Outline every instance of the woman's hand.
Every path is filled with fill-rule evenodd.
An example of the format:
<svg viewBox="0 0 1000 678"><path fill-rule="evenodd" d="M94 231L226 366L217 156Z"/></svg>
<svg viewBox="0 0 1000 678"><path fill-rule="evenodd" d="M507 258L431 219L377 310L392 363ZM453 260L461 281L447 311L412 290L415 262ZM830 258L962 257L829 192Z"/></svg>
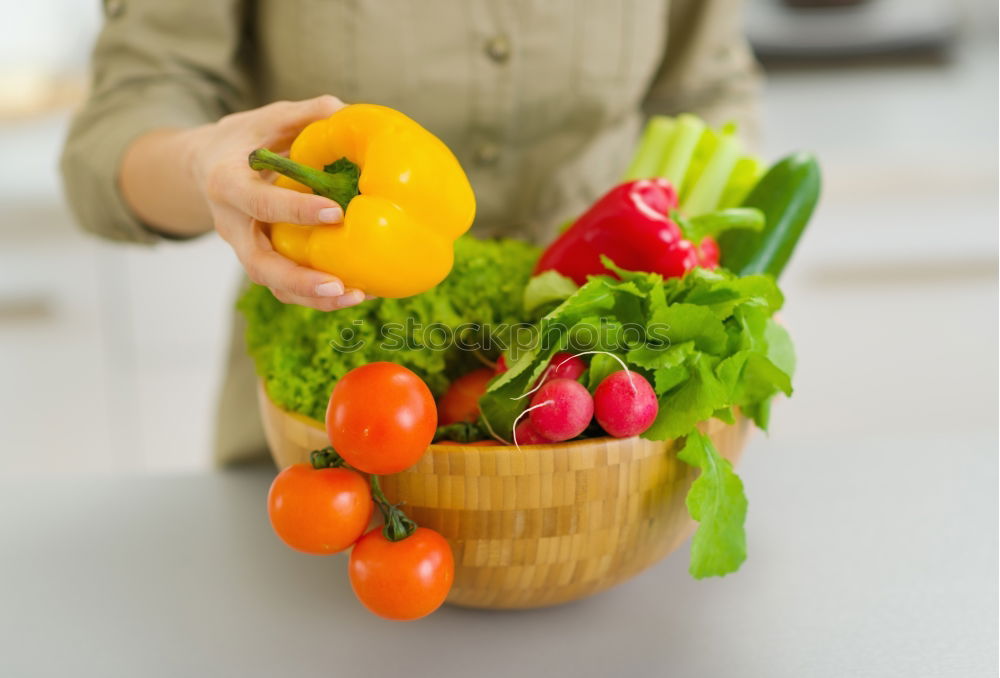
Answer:
<svg viewBox="0 0 1000 678"><path fill-rule="evenodd" d="M277 187L248 166L247 157L256 148L265 147L278 152L287 150L295 136L309 123L329 116L344 105L334 96L323 96L299 102L276 102L254 110L227 116L204 129L205 139L195 156L193 171L208 203L215 229L232 247L253 282L267 286L279 300L327 311L347 307L364 301L365 295L359 290L345 289L341 281L331 275L300 266L274 251L260 227L260 223L285 222L307 225L340 223L343 219L343 210L331 199Z"/></svg>
<svg viewBox="0 0 1000 678"><path fill-rule="evenodd" d="M121 183L124 196L139 217L163 231L187 235L198 231L191 225L209 222L232 248L250 279L269 288L279 300L326 311L352 306L366 300L364 292L345 288L341 281L332 275L304 267L275 252L261 228L261 223L286 222L307 225L340 223L344 214L338 203L323 197L272 186L268 178L249 168L247 159L250 152L263 146L279 153L287 150L298 133L309 123L329 116L345 104L330 95L302 101L273 103L254 110L228 115L215 123L188 130L159 130L142 136L128 148L122 162ZM178 164L164 163L162 158L180 157L185 161Z"/></svg>

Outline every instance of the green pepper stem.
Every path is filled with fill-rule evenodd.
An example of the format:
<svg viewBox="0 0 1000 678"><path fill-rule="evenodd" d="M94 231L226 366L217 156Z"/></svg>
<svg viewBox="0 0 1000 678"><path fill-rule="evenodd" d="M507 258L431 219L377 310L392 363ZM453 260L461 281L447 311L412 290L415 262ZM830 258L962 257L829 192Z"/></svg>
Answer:
<svg viewBox="0 0 1000 678"><path fill-rule="evenodd" d="M314 193L335 201L346 211L348 203L358 194L358 182L359 172L356 164L343 158L321 170L304 165L266 149L261 148L253 151L249 157L249 164L252 169L259 171L274 171L310 188Z"/></svg>
<svg viewBox="0 0 1000 678"><path fill-rule="evenodd" d="M380 511L384 520L383 534L388 541L396 542L408 537L417 529L417 524L403 513L397 506L390 504L381 489L377 475L371 474L370 483L373 500Z"/></svg>
<svg viewBox="0 0 1000 678"><path fill-rule="evenodd" d="M765 225L765 216L759 209L747 207L720 210L688 218L684 217L678 210L672 210L671 217L680 228L686 239L698 244L707 236L718 237L721 233L731 230L739 230L762 231Z"/></svg>

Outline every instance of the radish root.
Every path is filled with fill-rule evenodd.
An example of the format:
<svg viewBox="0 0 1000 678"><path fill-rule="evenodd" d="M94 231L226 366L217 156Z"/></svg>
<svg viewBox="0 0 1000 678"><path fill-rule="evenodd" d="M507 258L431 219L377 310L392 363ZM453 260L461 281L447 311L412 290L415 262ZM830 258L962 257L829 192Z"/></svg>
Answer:
<svg viewBox="0 0 1000 678"><path fill-rule="evenodd" d="M556 365L551 367L558 368L570 360L582 356L600 354L609 356L619 363L627 374L630 385L634 393L638 393L632 377L632 372L621 358L614 354L606 351L595 351L597 350L578 353L565 358ZM511 397L514 401L533 394L544 385L544 379L539 377L539 383L530 390L517 397ZM542 378L548 372L549 367L542 374Z"/></svg>
<svg viewBox="0 0 1000 678"><path fill-rule="evenodd" d="M532 410L549 405L554 404L555 400L547 400L527 408L520 413L513 423L512 428L512 436L515 447L520 451L520 447L517 438L516 428L520 420Z"/></svg>

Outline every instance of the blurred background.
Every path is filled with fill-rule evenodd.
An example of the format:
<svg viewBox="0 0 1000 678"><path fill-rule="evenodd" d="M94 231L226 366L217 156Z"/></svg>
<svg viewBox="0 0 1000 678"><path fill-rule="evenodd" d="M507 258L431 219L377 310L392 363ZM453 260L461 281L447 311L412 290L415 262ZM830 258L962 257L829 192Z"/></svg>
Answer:
<svg viewBox="0 0 1000 678"><path fill-rule="evenodd" d="M820 209L782 284L789 300L785 314L800 354L795 398L775 409L772 437L788 442L849 441L859 436L941 437L958 430L997 440L997 4L988 0L878 0L817 9L805 1L752 0L748 5L747 29L766 70L762 154L767 161L798 147L816 152L822 161L826 185ZM78 233L64 205L56 161L71 111L85 93L88 51L101 22L100 2L37 0L6 7L6 38L0 45L0 144L5 152L0 181L0 471L174 472L209 468L213 417L238 269L226 246L215 237L148 248L101 242Z"/></svg>

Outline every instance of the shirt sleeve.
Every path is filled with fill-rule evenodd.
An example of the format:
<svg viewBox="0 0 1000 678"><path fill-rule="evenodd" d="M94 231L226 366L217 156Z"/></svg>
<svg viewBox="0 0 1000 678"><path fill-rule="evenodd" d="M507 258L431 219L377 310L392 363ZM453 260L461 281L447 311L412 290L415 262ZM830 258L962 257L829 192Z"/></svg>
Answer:
<svg viewBox="0 0 1000 678"><path fill-rule="evenodd" d="M752 142L757 138L757 113L761 75L743 31L743 2L739 0L673 0L670 5L667 44L665 55L644 104L646 114L676 114L686 112L694 113L715 125L733 121L737 123L743 137Z"/></svg>
<svg viewBox="0 0 1000 678"><path fill-rule="evenodd" d="M88 99L72 121L61 159L61 171L70 208L84 229L110 239L149 243L164 237L135 217L122 198L117 180L123 152L135 138L153 129L190 127L210 122L228 113L248 107L250 83L244 67L246 46L245 9L242 0L105 0L105 23L93 51L91 89Z"/></svg>

